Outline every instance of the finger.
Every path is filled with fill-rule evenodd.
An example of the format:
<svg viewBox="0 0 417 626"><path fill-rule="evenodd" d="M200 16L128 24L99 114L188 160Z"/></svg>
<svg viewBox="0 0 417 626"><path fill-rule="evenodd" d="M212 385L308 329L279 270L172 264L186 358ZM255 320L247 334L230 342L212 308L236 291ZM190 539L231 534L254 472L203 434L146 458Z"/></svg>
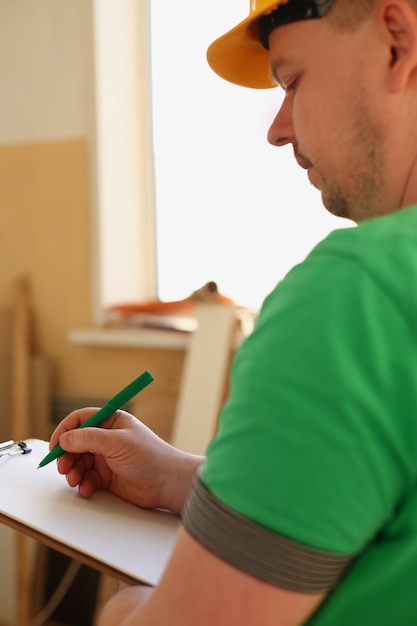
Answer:
<svg viewBox="0 0 417 626"><path fill-rule="evenodd" d="M85 498L89 498L95 491L102 489L102 486L100 477L94 469L89 471L84 474L80 474L79 469L75 467L65 476L70 487L78 487L80 495Z"/></svg>
<svg viewBox="0 0 417 626"><path fill-rule="evenodd" d="M105 428L85 427L63 432L59 439L59 443L65 451L75 454L81 454L90 453L96 455L100 455L107 457L111 456L119 437L120 432L116 429L111 431Z"/></svg>
<svg viewBox="0 0 417 626"><path fill-rule="evenodd" d="M67 453L58 459L57 463L58 467L58 472L67 476L68 483L73 487L79 484L86 473L94 468L93 455L89 454L79 455L75 455Z"/></svg>
<svg viewBox="0 0 417 626"><path fill-rule="evenodd" d="M87 498L95 491L104 488L102 472L106 476L106 466L100 468L100 459L97 458L97 468L95 465L95 457L90 454L79 455L74 464L67 473L66 477L68 484L72 487L78 487L81 495Z"/></svg>
<svg viewBox="0 0 417 626"><path fill-rule="evenodd" d="M59 473L63 475L67 475L75 464L77 456L70 453L66 453L57 459L57 468Z"/></svg>
<svg viewBox="0 0 417 626"><path fill-rule="evenodd" d="M49 446L51 449L59 443L61 435L72 430L76 430L88 420L93 415L99 411L100 409L96 407L86 407L74 411L64 418L56 428L52 434ZM139 421L131 414L123 410L117 410L100 425L102 429L108 429L116 427L123 427Z"/></svg>
<svg viewBox="0 0 417 626"><path fill-rule="evenodd" d="M66 453L57 459L57 465L59 474L68 474L73 467L78 467L82 473L94 467L94 458L92 454L87 454L82 456L70 453Z"/></svg>
<svg viewBox="0 0 417 626"><path fill-rule="evenodd" d="M100 409L91 407L87 407L85 408L79 409L72 412L61 421L52 433L49 446L51 449L57 445L59 441L60 436L65 432L71 430L76 429L82 424L90 417Z"/></svg>
<svg viewBox="0 0 417 626"><path fill-rule="evenodd" d="M85 475L84 479L80 482L79 487L79 492L82 497L87 499L97 490L101 489L101 485L98 479L98 474L94 471L90 471Z"/></svg>

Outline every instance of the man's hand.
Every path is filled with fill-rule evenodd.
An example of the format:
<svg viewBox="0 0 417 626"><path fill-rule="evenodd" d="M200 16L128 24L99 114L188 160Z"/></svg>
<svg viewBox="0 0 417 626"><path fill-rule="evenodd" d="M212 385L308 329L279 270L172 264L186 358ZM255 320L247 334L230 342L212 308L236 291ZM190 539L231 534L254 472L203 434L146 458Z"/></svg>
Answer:
<svg viewBox="0 0 417 626"><path fill-rule="evenodd" d="M189 492L194 474L204 458L181 452L165 442L132 415L119 409L99 428L77 428L99 409L85 408L73 412L60 423L51 436L50 449L59 443L66 453L58 459L58 471L66 476L69 486L78 487L82 497L88 498L95 490L104 489L136 505L147 508L164 508L179 514Z"/></svg>

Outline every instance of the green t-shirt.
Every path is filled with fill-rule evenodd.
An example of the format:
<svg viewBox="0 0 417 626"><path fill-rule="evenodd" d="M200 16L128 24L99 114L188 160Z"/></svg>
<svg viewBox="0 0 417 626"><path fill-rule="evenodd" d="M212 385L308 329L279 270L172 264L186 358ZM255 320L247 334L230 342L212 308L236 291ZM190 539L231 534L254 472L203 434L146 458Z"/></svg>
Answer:
<svg viewBox="0 0 417 626"><path fill-rule="evenodd" d="M388 216L372 219L355 228L335 231L315 248L303 263L295 267L265 300L254 331L237 352L232 368L230 395L222 411L217 435L210 447L200 480L213 497L241 518L275 536L282 537L307 550L311 548L324 555L354 559L316 614L307 623L312 626L416 626L417 618L417 207L412 207ZM270 558L257 555L256 541L246 541L242 548L259 560L259 577L263 579L262 567L268 570ZM215 539L211 549L244 570L240 560L228 555L227 542ZM207 544L193 520L193 503L189 504L184 523L198 539ZM285 579L286 564L280 566L284 572L277 584L297 589L315 590ZM270 560L282 561L279 551Z"/></svg>

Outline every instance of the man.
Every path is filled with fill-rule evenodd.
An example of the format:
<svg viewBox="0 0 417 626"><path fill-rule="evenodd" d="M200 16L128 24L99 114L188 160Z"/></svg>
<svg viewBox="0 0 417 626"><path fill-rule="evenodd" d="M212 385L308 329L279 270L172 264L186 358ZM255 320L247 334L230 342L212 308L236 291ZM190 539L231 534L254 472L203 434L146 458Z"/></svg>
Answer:
<svg viewBox="0 0 417 626"><path fill-rule="evenodd" d="M59 461L59 471L87 498L96 489L107 489L140 506L168 508L181 515L184 522L174 552L159 586L153 590L133 586L117 593L104 609L100 625L293 626L303 624L318 626L415 626L417 619L417 240L417 142L417 5L411 0L252 0L249 17L212 45L207 56L213 69L229 81L261 89L279 84L285 91L285 99L267 135L273 145L293 144L295 158L322 195L324 206L333 213L356 220L358 227L336 231L314 249L304 262L293 269L266 299L255 330L238 351L232 367L230 396L221 414L219 431L204 460L173 449L131 416L119 410L102 429L73 430L93 412L87 408L69 415L53 434L51 447L59 441L67 452Z"/></svg>

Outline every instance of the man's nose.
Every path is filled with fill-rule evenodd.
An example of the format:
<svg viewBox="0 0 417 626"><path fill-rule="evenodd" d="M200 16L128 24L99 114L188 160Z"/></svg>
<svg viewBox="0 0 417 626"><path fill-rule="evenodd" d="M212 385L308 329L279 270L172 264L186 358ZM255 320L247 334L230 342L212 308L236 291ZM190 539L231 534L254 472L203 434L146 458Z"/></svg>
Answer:
<svg viewBox="0 0 417 626"><path fill-rule="evenodd" d="M289 143L294 143L294 133L292 119L291 105L287 98L285 98L267 133L267 139L270 144L276 146L283 146Z"/></svg>

